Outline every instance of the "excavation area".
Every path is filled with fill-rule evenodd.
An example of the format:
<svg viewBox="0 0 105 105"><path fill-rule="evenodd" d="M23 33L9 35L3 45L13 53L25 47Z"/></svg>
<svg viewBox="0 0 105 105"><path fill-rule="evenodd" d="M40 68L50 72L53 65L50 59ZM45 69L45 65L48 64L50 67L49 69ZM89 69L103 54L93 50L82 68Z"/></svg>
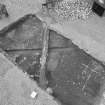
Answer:
<svg viewBox="0 0 105 105"><path fill-rule="evenodd" d="M6 54L7 58L9 58L11 62L18 66L20 71L27 77L34 82L35 82L40 85L38 86L40 87L46 91L49 87L52 91L48 93L54 97L54 100L58 100L63 105L98 105L99 101L96 100L101 100L103 90L104 90L103 86L105 83L105 67L102 63L91 56L74 44L73 44L72 40L66 38L61 34L53 30L49 29L48 28L49 34L48 32L49 38L47 42L45 38L47 45L44 46L43 43L44 36L43 31L44 30L43 26L43 22L35 15L30 14L25 16L4 30L1 31L0 38L0 47ZM46 52L45 56L46 60L44 66L45 69L43 69L45 73L42 74L42 76L46 79L44 80L45 84L44 84L41 78L41 70L42 65L40 61L42 57L43 53L43 47L46 47ZM22 79L16 76L16 78L15 76L15 70L10 72L14 74L14 78ZM25 104L13 104L14 105L23 105ZM25 105L29 105L28 102ZM7 105L13 105L11 104L6 104ZM22 87L25 84L23 83ZM36 105L37 104L32 104L32 105ZM17 72L18 70L16 70L16 74ZM2 76L1 72L0 76ZM27 79L26 84L28 81ZM17 91L20 92L21 94L21 91ZM14 82L16 82L15 79ZM31 83L30 86L31 88ZM19 87L14 87L17 88ZM26 92L27 94L27 89Z"/></svg>

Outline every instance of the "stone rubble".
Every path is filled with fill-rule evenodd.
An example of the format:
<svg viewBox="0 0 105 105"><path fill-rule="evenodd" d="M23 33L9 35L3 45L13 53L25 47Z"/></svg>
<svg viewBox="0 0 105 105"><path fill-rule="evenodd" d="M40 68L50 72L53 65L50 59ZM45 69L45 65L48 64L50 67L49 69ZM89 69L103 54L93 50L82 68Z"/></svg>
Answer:
<svg viewBox="0 0 105 105"><path fill-rule="evenodd" d="M85 20L89 18L91 16L93 16L93 13L91 9L92 5L89 1L85 0L64 0L60 2L58 2L56 3L54 9L54 10L58 16L58 20L56 21L63 20L76 20L80 19L81 20ZM56 19L56 16L55 17Z"/></svg>

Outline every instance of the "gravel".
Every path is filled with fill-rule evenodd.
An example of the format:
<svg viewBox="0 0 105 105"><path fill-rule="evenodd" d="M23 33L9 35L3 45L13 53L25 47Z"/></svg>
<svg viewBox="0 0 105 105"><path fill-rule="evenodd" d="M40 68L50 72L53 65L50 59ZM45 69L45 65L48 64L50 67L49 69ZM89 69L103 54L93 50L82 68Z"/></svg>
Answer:
<svg viewBox="0 0 105 105"><path fill-rule="evenodd" d="M93 13L91 9L92 7L92 3L87 0L64 0L60 2L58 2L56 3L54 9L55 14L56 12L56 16L53 17L56 18L57 21L62 20L74 20L72 21L77 20L87 20L91 15L92 17L94 13Z"/></svg>

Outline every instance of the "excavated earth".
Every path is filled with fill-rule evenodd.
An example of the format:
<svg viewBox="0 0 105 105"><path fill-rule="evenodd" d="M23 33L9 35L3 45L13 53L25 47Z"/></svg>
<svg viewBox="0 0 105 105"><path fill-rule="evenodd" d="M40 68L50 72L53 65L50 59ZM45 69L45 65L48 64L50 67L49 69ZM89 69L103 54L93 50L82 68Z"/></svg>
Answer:
<svg viewBox="0 0 105 105"><path fill-rule="evenodd" d="M91 56L89 55L72 43L72 41L64 37L60 34L52 30L50 30L49 49L48 54L47 67L46 76L48 80L48 87L51 87L53 91L53 95L57 100L61 101L62 105L97 105L97 100L100 100L101 95L103 94L99 92L102 91L105 80L105 67L98 61ZM43 36L42 31L43 27L42 26L42 22L34 15L27 15L16 23L11 25L11 26L0 34L0 46L3 50L7 52L10 57L12 57L12 60L17 63L17 65L24 70L22 71L27 73L29 77L38 82L39 77L40 61L40 56L41 56Z"/></svg>

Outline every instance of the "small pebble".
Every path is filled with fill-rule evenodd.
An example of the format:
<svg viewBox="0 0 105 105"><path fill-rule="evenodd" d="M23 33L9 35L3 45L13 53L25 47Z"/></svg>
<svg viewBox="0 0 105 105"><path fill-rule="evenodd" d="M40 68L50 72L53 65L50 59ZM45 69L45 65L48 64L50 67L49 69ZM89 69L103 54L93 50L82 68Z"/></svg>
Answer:
<svg viewBox="0 0 105 105"><path fill-rule="evenodd" d="M34 97L35 99L38 94L37 92L33 91L30 96L30 97L34 99Z"/></svg>

